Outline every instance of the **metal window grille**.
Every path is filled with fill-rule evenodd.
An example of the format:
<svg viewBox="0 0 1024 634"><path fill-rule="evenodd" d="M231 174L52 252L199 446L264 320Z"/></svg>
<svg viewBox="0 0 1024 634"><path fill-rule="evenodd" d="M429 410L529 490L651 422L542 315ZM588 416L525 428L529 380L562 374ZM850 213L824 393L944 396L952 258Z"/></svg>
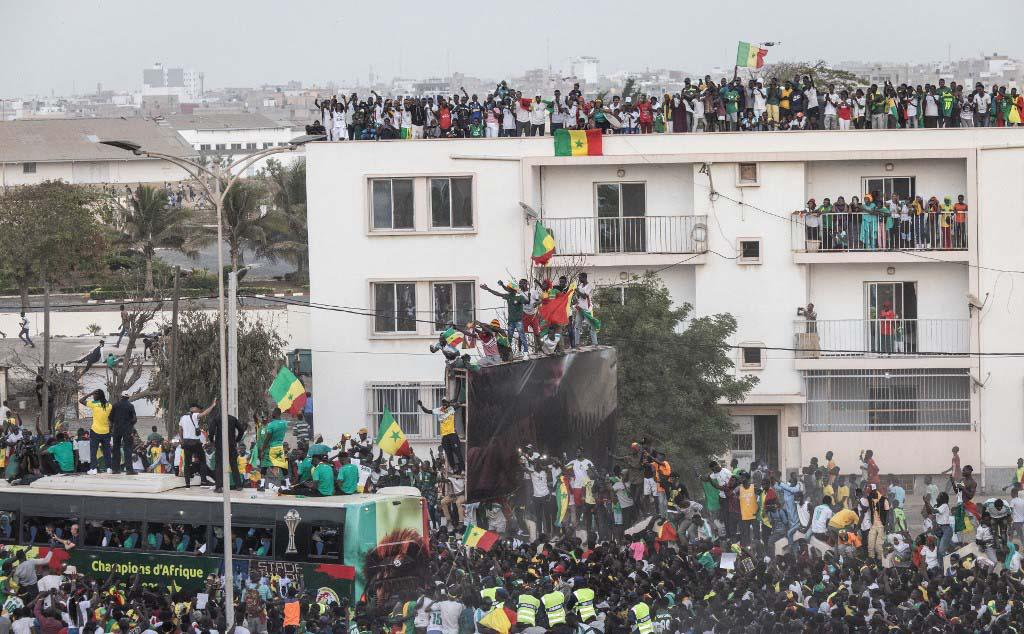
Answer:
<svg viewBox="0 0 1024 634"><path fill-rule="evenodd" d="M806 401L803 411L803 430L808 431L853 431L916 430L924 431L947 430L967 430L971 429L970 408L970 378L967 369L911 369L907 370L817 370L804 372L803 385Z"/></svg>
<svg viewBox="0 0 1024 634"><path fill-rule="evenodd" d="M426 439L439 437L433 415L422 413L415 402L420 399L428 408L438 407L445 394L444 385L438 382L376 382L368 385L367 390L368 413L371 421L371 433L375 438L386 407L398 422L404 434L409 438Z"/></svg>

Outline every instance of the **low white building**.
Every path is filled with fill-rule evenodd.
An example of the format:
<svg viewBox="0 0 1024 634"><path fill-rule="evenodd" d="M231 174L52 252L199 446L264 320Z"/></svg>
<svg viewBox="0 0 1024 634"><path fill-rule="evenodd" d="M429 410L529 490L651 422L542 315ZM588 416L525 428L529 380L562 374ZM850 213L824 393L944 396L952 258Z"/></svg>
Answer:
<svg viewBox="0 0 1024 634"><path fill-rule="evenodd" d="M442 374L443 360L426 349L437 339L437 325L452 319L504 317L503 302L479 289L479 285L528 275L532 233L519 202L538 210L559 243L555 266L581 265L600 286L620 286L633 275L657 269L676 302L691 302L697 315L731 312L740 324L734 338L736 371L761 379L744 403L730 406L736 425L732 453L745 463L755 459L789 470L832 450L844 473L856 473L860 450L873 449L883 474L935 474L948 467L951 446L991 484L1005 484L1024 448L1024 359L1000 353L1024 351L1024 336L1018 326L1024 295L1013 290L1024 270L1019 251L1024 228L1024 154L1019 129L984 129L605 136L603 157L554 157L552 139L440 140L310 144L307 149L311 284L312 334L319 429L339 433L377 422L383 405L396 412L415 444L437 443L431 417L415 413L416 398L432 405ZM869 193L966 198L966 222L944 234L947 217L933 216L916 231L890 250L872 249L878 230L861 238L862 217L848 214L832 218L821 242L809 237L800 214L808 199L863 197ZM817 320L809 324L797 309L814 302ZM362 309L378 312L375 318L351 313Z"/></svg>
<svg viewBox="0 0 1024 634"><path fill-rule="evenodd" d="M289 125L276 122L262 114L250 113L218 113L176 114L166 118L167 123L177 131L200 155L221 158L233 161L255 152L277 146L286 146L290 140L298 136ZM270 157L279 162L292 162L303 154L300 149L294 152ZM268 159L261 159L248 168L246 175L253 175L265 166Z"/></svg>
<svg viewBox="0 0 1024 634"><path fill-rule="evenodd" d="M97 143L98 140L122 140L134 142L148 150L183 158L196 158L199 154L174 130L147 120L132 118L99 118L95 119L53 119L0 121L0 187L35 184L48 180L61 180L73 184L157 184L188 179L187 174L179 168L163 160L137 156L129 152Z"/></svg>

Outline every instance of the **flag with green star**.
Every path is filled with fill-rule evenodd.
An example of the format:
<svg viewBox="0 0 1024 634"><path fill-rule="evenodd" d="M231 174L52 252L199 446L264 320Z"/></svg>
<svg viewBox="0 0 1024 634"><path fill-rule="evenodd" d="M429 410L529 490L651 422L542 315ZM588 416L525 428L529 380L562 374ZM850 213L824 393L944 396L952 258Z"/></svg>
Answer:
<svg viewBox="0 0 1024 634"><path fill-rule="evenodd" d="M603 139L601 130L573 130L559 129L554 131L554 156L598 156L603 155Z"/></svg>
<svg viewBox="0 0 1024 634"><path fill-rule="evenodd" d="M395 456L411 456L412 452L411 448L398 422L393 416L391 412L385 406L379 426L379 430L376 442L381 451L387 454Z"/></svg>

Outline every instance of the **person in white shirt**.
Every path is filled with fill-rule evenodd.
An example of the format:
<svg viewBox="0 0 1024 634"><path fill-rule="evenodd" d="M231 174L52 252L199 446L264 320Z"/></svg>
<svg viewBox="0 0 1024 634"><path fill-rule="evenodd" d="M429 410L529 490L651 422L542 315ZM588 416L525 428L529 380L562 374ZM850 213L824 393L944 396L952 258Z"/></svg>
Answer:
<svg viewBox="0 0 1024 634"><path fill-rule="evenodd" d="M547 105L541 100L541 96L537 95L531 105L530 118L529 116L530 126L529 136L545 136L545 126L547 119Z"/></svg>
<svg viewBox="0 0 1024 634"><path fill-rule="evenodd" d="M974 115L974 127L988 127L989 110L991 102L991 97L985 91L981 83L977 83L975 93L972 98Z"/></svg>
<svg viewBox="0 0 1024 634"><path fill-rule="evenodd" d="M541 349L544 354L549 355L555 354L558 350L558 348L561 338L559 331L560 326L556 324L549 326L547 335L541 339Z"/></svg>
<svg viewBox="0 0 1024 634"><path fill-rule="evenodd" d="M532 513L538 534L546 532L554 526L553 517L554 509L550 500L549 471L540 461L541 457L539 453L534 452L526 464L526 470L530 480L532 491Z"/></svg>
<svg viewBox="0 0 1024 634"><path fill-rule="evenodd" d="M515 115L516 127L514 136L521 137L526 136L530 133L531 111L531 107L530 103L522 98L521 93L516 92L514 96L515 108Z"/></svg>
<svg viewBox="0 0 1024 634"><path fill-rule="evenodd" d="M458 634L459 630L459 618L465 608L463 604L448 597L444 596L441 600L432 604L430 608L432 612L440 614L441 626L441 634Z"/></svg>
<svg viewBox="0 0 1024 634"><path fill-rule="evenodd" d="M828 527L828 522L834 514L831 507L832 501L831 496L824 496L821 504L815 507L811 521L810 530L813 536L824 541L827 537Z"/></svg>
<svg viewBox="0 0 1024 634"><path fill-rule="evenodd" d="M196 404L191 405L188 413L181 416L179 423L184 454L183 474L186 488L190 488L190 481L195 469L200 473L200 486L211 486L215 484L209 478L209 472L204 455L201 420L210 414L217 405L217 401L215 398L213 402L207 409L203 410Z"/></svg>
<svg viewBox="0 0 1024 634"><path fill-rule="evenodd" d="M1021 490L1018 486L1011 489L1011 497L1008 503L1012 513L1011 520L1011 529L1008 538L1012 540L1016 535L1021 542L1024 543L1024 497L1021 497Z"/></svg>
<svg viewBox="0 0 1024 634"><path fill-rule="evenodd" d="M840 97L835 92L833 84L829 84L827 92L823 95L824 103L823 130L834 130L838 129L838 124L837 107Z"/></svg>
<svg viewBox="0 0 1024 634"><path fill-rule="evenodd" d="M587 273L581 271L575 293L576 309L574 313L574 336L573 347L580 347L584 325L589 331L591 345L598 345L597 331L593 323L585 316L593 313L593 286L589 283Z"/></svg>

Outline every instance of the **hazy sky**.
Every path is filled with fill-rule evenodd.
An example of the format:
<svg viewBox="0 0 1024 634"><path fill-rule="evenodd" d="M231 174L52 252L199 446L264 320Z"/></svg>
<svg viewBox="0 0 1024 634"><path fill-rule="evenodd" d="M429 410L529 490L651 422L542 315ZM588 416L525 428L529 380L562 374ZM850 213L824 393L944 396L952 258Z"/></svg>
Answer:
<svg viewBox="0 0 1024 634"><path fill-rule="evenodd" d="M795 59L925 61L974 56L986 51L1024 57L1024 44L1019 36L1020 9L1007 8L1000 13L959 0L892 0L872 3L808 2L799 18L789 2L655 0L643 3L617 0L441 3L421 0L163 0L0 0L0 40L5 56L0 68L0 96L27 96L91 91L99 81L109 89L141 89L142 69L159 60L166 65L193 67L205 73L207 87L252 86L295 79L310 83L366 81L371 65L378 76L437 76L449 69L484 78L511 75L550 64L560 70L570 55L599 56L602 72L663 67L697 71L733 63L737 41L780 41L768 59Z"/></svg>

